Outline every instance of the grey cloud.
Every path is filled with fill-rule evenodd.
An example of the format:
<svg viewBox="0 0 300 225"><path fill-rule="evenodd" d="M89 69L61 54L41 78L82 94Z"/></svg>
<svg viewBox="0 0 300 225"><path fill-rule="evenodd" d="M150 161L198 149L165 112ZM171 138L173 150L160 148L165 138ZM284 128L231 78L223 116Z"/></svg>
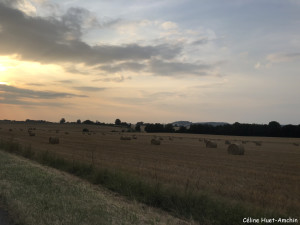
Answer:
<svg viewBox="0 0 300 225"><path fill-rule="evenodd" d="M93 92L102 91L106 89L107 88L103 88L88 86L82 86L78 87L72 87L77 90L89 92Z"/></svg>
<svg viewBox="0 0 300 225"><path fill-rule="evenodd" d="M87 71L85 71L77 69L75 66L65 66L64 69L65 71L70 73L77 74L86 75L91 74Z"/></svg>
<svg viewBox="0 0 300 225"><path fill-rule="evenodd" d="M115 20L109 19L104 20L101 22L99 22L95 15L92 14L89 10L82 8L77 7L73 7L68 9L66 13L61 17L61 20L64 25L72 30L72 35L74 35L73 38L80 39L83 33L92 28L102 28L110 26L121 20L119 19L113 19Z"/></svg>
<svg viewBox="0 0 300 225"><path fill-rule="evenodd" d="M192 63L185 63L173 61L170 61L154 58L143 63L127 62L123 63L108 65L99 66L98 69L104 70L106 72L110 73L114 73L122 71L131 71L136 72L145 71L153 73L154 75L163 76L171 76L194 75L208 75L210 70L220 63L216 63L215 65L211 65Z"/></svg>
<svg viewBox="0 0 300 225"><path fill-rule="evenodd" d="M44 84L38 83L27 83L27 85L32 86L46 86Z"/></svg>
<svg viewBox="0 0 300 225"><path fill-rule="evenodd" d="M22 1L18 0L1 0L0 3L2 2L4 4L10 7L14 7L15 6Z"/></svg>
<svg viewBox="0 0 300 225"><path fill-rule="evenodd" d="M286 57L292 58L296 58L300 57L300 53L289 53L285 55L287 56Z"/></svg>
<svg viewBox="0 0 300 225"><path fill-rule="evenodd" d="M192 41L192 45L203 45L208 43L209 42L208 38L203 38L198 40L197 40L193 42Z"/></svg>
<svg viewBox="0 0 300 225"><path fill-rule="evenodd" d="M55 100L64 98L79 97L88 97L85 95L79 95L68 93L61 92L45 91L35 91L28 89L19 88L11 86L4 85L0 85L0 103L5 104L17 105L34 106L63 106L67 105L65 103L61 103L58 101L52 101Z"/></svg>
<svg viewBox="0 0 300 225"><path fill-rule="evenodd" d="M272 63L285 62L291 61L298 60L300 59L300 53L298 52L294 52L296 53L279 53L271 54L267 56L267 60Z"/></svg>
<svg viewBox="0 0 300 225"><path fill-rule="evenodd" d="M166 59L171 59L178 55L181 51L181 46L164 44L153 46L141 46L137 44L133 44L117 46L107 45L99 45L91 46L80 40L81 31L83 24L82 18L87 12L83 10L78 10L72 9L60 20L53 18L32 17L28 16L16 9L11 8L0 2L0 24L1 28L0 35L0 55L18 54L23 59L42 62L40 63L63 63L67 62L76 63L84 63L87 65L94 65L116 61L133 60L140 60L149 59L154 56ZM75 22L70 19L78 15L82 15Z"/></svg>
<svg viewBox="0 0 300 225"><path fill-rule="evenodd" d="M172 76L191 75L189 74L196 75L207 75L209 70L213 68L213 66L204 64L194 64L190 63L174 62L168 62L161 60L160 60L155 59L150 62L149 68L150 72L151 72L157 75L166 76Z"/></svg>
<svg viewBox="0 0 300 225"><path fill-rule="evenodd" d="M71 80L61 80L56 82L59 82L57 83L67 84L71 84L74 82Z"/></svg>
<svg viewBox="0 0 300 225"><path fill-rule="evenodd" d="M224 85L225 85L226 82L224 81L222 82L218 82L203 84L202 85L190 86L186 89L190 90L193 89L199 90L202 89L206 89L220 87Z"/></svg>
<svg viewBox="0 0 300 225"><path fill-rule="evenodd" d="M95 82L99 81L106 82L115 82L119 83L125 81L125 80L129 80L132 78L130 77L118 76L120 77L116 77L104 78L92 80Z"/></svg>
<svg viewBox="0 0 300 225"><path fill-rule="evenodd" d="M48 102L50 101L44 102L38 102L28 101L20 99L13 98L11 97L6 97L8 98L0 99L0 103L4 104L15 105L25 105L26 107L31 106L62 106L66 106L66 104L65 103L55 102Z"/></svg>
<svg viewBox="0 0 300 225"><path fill-rule="evenodd" d="M14 96L15 99L22 98L41 99L55 99L62 98L81 97L88 97L85 95L79 95L68 93L61 92L45 91L36 91L28 89L19 88L12 86L4 85L0 85L1 97L5 97L5 98Z"/></svg>
<svg viewBox="0 0 300 225"><path fill-rule="evenodd" d="M181 52L181 46L179 46L164 44L153 46L142 46L135 44L128 44L130 45L116 46L108 46L110 45L102 46L93 46L94 56L91 60L91 64L95 64L101 62L117 61L128 60L142 60L149 59L152 57L157 56L161 57L165 59L172 59Z"/></svg>
<svg viewBox="0 0 300 225"><path fill-rule="evenodd" d="M172 97L183 97L187 96L184 94L180 94L176 92L158 92L148 95L149 98L150 97L151 99L155 98L153 99L158 99ZM145 98L147 96L147 95L146 94Z"/></svg>
<svg viewBox="0 0 300 225"><path fill-rule="evenodd" d="M146 68L146 65L141 63L131 62L124 62L126 63L122 63L114 65L105 65L98 67L100 69L110 73L114 73L125 70L130 71L132 71L137 72L142 70Z"/></svg>

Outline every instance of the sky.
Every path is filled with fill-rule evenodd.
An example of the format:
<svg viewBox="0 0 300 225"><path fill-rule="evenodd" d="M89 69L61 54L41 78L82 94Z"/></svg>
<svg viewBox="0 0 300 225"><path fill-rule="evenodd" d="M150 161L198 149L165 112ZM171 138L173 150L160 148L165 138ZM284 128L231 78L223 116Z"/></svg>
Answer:
<svg viewBox="0 0 300 225"><path fill-rule="evenodd" d="M64 117L66 121L89 120L112 123L117 118L126 122L135 123L140 121L166 123L182 120L194 122L265 123L276 121L282 124L300 124L300 0L131 0L68 0L64 1L52 0L0 0L0 119L20 120L33 119L57 122Z"/></svg>

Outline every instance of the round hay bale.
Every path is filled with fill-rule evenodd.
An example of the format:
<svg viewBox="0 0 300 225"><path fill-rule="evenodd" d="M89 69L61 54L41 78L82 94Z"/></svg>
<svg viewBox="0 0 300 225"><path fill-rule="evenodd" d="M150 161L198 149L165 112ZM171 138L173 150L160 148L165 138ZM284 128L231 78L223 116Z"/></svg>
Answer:
<svg viewBox="0 0 300 225"><path fill-rule="evenodd" d="M52 144L59 144L59 138L57 137L49 137L49 143Z"/></svg>
<svg viewBox="0 0 300 225"><path fill-rule="evenodd" d="M122 136L121 135L120 140L131 140L131 137L126 136Z"/></svg>
<svg viewBox="0 0 300 225"><path fill-rule="evenodd" d="M207 141L206 144L206 148L217 148L217 143L212 141Z"/></svg>
<svg viewBox="0 0 300 225"><path fill-rule="evenodd" d="M263 143L259 141L255 141L253 142L257 145L255 146L261 146L262 144Z"/></svg>
<svg viewBox="0 0 300 225"><path fill-rule="evenodd" d="M133 134L132 139L137 139L137 137L138 136L134 135Z"/></svg>
<svg viewBox="0 0 300 225"><path fill-rule="evenodd" d="M160 145L161 144L160 140L155 139L151 139L151 144L154 145Z"/></svg>
<svg viewBox="0 0 300 225"><path fill-rule="evenodd" d="M89 132L89 129L85 128L83 128L82 132L85 133Z"/></svg>
<svg viewBox="0 0 300 225"><path fill-rule="evenodd" d="M29 132L29 136L35 136L35 133L31 132Z"/></svg>
<svg viewBox="0 0 300 225"><path fill-rule="evenodd" d="M226 139L225 144L230 145L231 143L228 139L227 141Z"/></svg>
<svg viewBox="0 0 300 225"><path fill-rule="evenodd" d="M229 154L234 155L244 155L245 150L243 145L241 144L231 144L229 145L227 150Z"/></svg>
<svg viewBox="0 0 300 225"><path fill-rule="evenodd" d="M28 129L28 132L29 136L35 136L35 134L32 129Z"/></svg>

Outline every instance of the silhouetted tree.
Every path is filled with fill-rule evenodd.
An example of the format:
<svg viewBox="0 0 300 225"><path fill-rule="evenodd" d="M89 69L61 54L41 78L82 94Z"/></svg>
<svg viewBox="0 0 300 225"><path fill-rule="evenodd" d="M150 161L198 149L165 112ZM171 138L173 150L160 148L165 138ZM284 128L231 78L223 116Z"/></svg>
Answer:
<svg viewBox="0 0 300 225"><path fill-rule="evenodd" d="M77 124L81 124L81 120L79 118L77 121Z"/></svg>
<svg viewBox="0 0 300 225"><path fill-rule="evenodd" d="M280 136L281 131L281 127L280 123L279 123L276 121L272 121L270 122L269 122L268 126L268 130L269 136Z"/></svg>
<svg viewBox="0 0 300 225"><path fill-rule="evenodd" d="M287 137L297 137L297 133L298 135L299 138L300 133L299 131L297 132L297 126L291 125L290 124L288 125L283 126L281 130L282 130L282 136Z"/></svg>
<svg viewBox="0 0 300 225"><path fill-rule="evenodd" d="M171 133L175 131L172 124L168 124L164 126L164 132L166 132Z"/></svg>
<svg viewBox="0 0 300 225"><path fill-rule="evenodd" d="M65 118L63 118L60 120L60 124L62 124L66 122Z"/></svg>
<svg viewBox="0 0 300 225"><path fill-rule="evenodd" d="M147 124L145 128L145 131L148 132L166 132L170 133L174 132L173 125L171 124L164 125L159 123L154 123L156 124Z"/></svg>
<svg viewBox="0 0 300 225"><path fill-rule="evenodd" d="M121 120L120 119L116 119L115 121L115 125L121 125Z"/></svg>
<svg viewBox="0 0 300 225"><path fill-rule="evenodd" d="M187 128L183 126L180 126L179 130L177 131L180 133L186 133L187 132Z"/></svg>
<svg viewBox="0 0 300 225"><path fill-rule="evenodd" d="M86 120L82 123L85 124L94 124L94 122L90 120Z"/></svg>

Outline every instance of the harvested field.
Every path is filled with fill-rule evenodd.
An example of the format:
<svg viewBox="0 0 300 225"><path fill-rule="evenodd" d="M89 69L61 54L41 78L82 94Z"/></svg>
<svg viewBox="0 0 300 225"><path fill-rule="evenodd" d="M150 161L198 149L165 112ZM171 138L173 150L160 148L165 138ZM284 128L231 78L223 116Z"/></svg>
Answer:
<svg viewBox="0 0 300 225"><path fill-rule="evenodd" d="M244 155L245 150L243 145L239 144L230 144L228 147L228 153L234 155Z"/></svg>
<svg viewBox="0 0 300 225"><path fill-rule="evenodd" d="M33 151L46 151L53 152L66 159L75 160L91 163L100 168L117 168L142 177L151 181L158 181L166 185L193 192L204 192L233 201L238 201L252 205L257 208L265 208L286 214L300 215L300 148L292 143L299 143L300 139L251 137L237 137L189 134L172 134L172 141L168 138L171 134L155 134L164 139L162 145L155 146L150 144L154 134L136 133L137 139L129 141L121 141L119 132L122 128L114 127L80 125L76 124L52 124L36 125L36 135L33 139L25 132L21 132L20 129L27 129L26 124L1 124L0 139L7 140L13 139L24 145L31 145ZM246 142L245 146L246 150L244 157L233 157L227 153L228 146L224 140L236 143ZM218 148L213 151L207 151L204 142L199 142L199 138L217 142ZM59 145L49 145L49 139L52 131L60 140ZM82 131L86 126L89 130L91 135L82 135ZM261 142L262 146L257 146L254 142ZM66 131L70 135L63 135ZM14 130L9 132L9 127ZM61 130L57 134L56 130Z"/></svg>
<svg viewBox="0 0 300 225"><path fill-rule="evenodd" d="M185 221L175 218L160 210L154 209L138 203L129 201L123 197L109 191L101 187L92 185L83 180L66 173L48 167L44 167L39 164L23 158L1 151L0 152L0 192L1 200L5 198L5 204L3 208L7 209L9 214L2 210L2 206L0 203L0 225L7 225L17 224L32 225L97 225L102 224L106 225L121 224L133 225L150 224L190 225L197 224L192 221ZM9 223L10 215L14 223Z"/></svg>

